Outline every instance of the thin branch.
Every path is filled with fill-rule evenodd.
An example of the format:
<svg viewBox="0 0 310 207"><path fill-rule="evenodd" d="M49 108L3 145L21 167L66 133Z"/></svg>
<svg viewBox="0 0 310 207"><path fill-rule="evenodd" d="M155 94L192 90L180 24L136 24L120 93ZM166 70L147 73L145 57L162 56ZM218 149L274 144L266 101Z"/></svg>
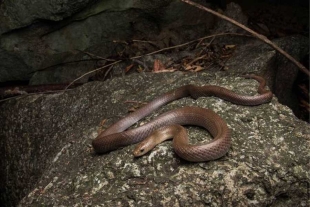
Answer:
<svg viewBox="0 0 310 207"><path fill-rule="evenodd" d="M252 30L236 21L226 16L212 10L197 3L193 2L189 0L181 0L181 1L196 7L202 10L204 10L214 15L231 23L241 28L250 33L257 38L269 45L280 53L296 65L299 69L310 77L310 73L308 69L290 55L283 50L267 38L264 36Z"/></svg>
<svg viewBox="0 0 310 207"><path fill-rule="evenodd" d="M30 72L27 74L32 74L37 72L47 70L52 68L55 67L68 64L72 64L82 62L88 62L93 61L102 60L102 58L98 59L95 59L93 58L91 59L77 60L64 62L49 66L45 67L46 68L41 68L37 70Z"/></svg>
<svg viewBox="0 0 310 207"><path fill-rule="evenodd" d="M165 51L186 46L195 42L205 40L203 39L213 38L218 36L231 35L240 36L244 36L253 37L249 35L240 34L236 33L219 33L221 34L216 34L207 36L194 40L181 44L170 47L165 48L155 51L142 55L129 58L130 60L134 60L145 56L151 55ZM88 72L77 78L70 83L65 90L70 87L73 83L87 75L103 69L116 64L123 61L124 60L119 60L112 63L96 69ZM102 58L103 57L97 56L98 58Z"/></svg>
<svg viewBox="0 0 310 207"><path fill-rule="evenodd" d="M105 72L103 79L104 80L105 80L107 76L111 71L113 69L114 65L111 65Z"/></svg>
<svg viewBox="0 0 310 207"><path fill-rule="evenodd" d="M123 60L119 60L117 61L116 61L112 63L96 69L88 72L77 78L70 83L64 90L65 91L73 84L78 80L86 76L87 75L103 69L116 64L122 61Z"/></svg>
<svg viewBox="0 0 310 207"><path fill-rule="evenodd" d="M72 90L72 88L69 89L55 90L50 91L38 92L29 93L25 94L21 94L17 96L9 97L8 98L0 99L0 103L3 102L13 99L18 99L23 98L29 96L40 94L47 94L51 93L64 92L64 90L68 90L66 91Z"/></svg>
<svg viewBox="0 0 310 207"><path fill-rule="evenodd" d="M99 59L109 61L116 61L113 59L109 59L99 56L96 55L89 52L84 51L80 50L76 50L78 51L88 55L89 56L94 59Z"/></svg>
<svg viewBox="0 0 310 207"><path fill-rule="evenodd" d="M207 36L194 40L181 44L165 48L152 52L143 55L131 57L130 59L135 59L146 56L155 54L161 52L166 51L177 48L183 47L198 41L201 41L205 39L212 38L219 36L229 35L244 36L253 37L247 35L235 33L222 33L218 34L215 34Z"/></svg>

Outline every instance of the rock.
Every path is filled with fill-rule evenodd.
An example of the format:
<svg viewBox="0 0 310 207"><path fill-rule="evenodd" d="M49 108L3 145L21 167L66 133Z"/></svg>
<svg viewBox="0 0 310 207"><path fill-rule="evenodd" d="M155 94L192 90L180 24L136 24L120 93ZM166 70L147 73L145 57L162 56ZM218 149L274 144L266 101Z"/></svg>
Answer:
<svg viewBox="0 0 310 207"><path fill-rule="evenodd" d="M13 53L10 53L0 48L0 60L1 58L0 65L0 79L4 81L15 79L13 80L21 80L30 79L31 75L27 73L31 70L30 69L22 60Z"/></svg>
<svg viewBox="0 0 310 207"><path fill-rule="evenodd" d="M225 9L224 15L238 22L243 25L247 26L248 22L248 18L243 12L241 7L237 4L233 2L227 4L226 11ZM240 28L236 26L225 20L218 18L218 21L215 27L214 32L215 33L225 33L227 32L243 34L247 32Z"/></svg>
<svg viewBox="0 0 310 207"><path fill-rule="evenodd" d="M62 83L68 79L72 81L84 73L94 69L97 61L82 53L86 51L105 58L118 55L125 50L129 42L138 39L155 41L157 45L176 44L203 36L213 25L213 16L203 11L181 2L164 0L158 1L128 1L124 2L119 0L99 1L68 1L34 2L30 4L27 0L22 4L18 1L9 1L1 2L0 17L0 62L7 62L5 66L0 68L0 82L20 80L30 80L31 84L45 84ZM85 67L84 62L88 62L91 67ZM186 19L179 20L186 15ZM12 69L16 73L11 73ZM201 0L200 3L205 3Z"/></svg>
<svg viewBox="0 0 310 207"><path fill-rule="evenodd" d="M299 106L296 100L296 94L293 90L298 74L302 77L306 78L306 75L299 71L297 67L292 62L269 46L259 41L251 41L244 45L237 47L232 58L229 59L225 64L226 70L235 73L254 73L258 72L264 75L267 79L272 90L278 98L280 103L284 104L290 107L293 111L297 111ZM297 35L295 36L285 37L274 40L274 43L282 48L289 54L299 61L308 56L309 50L309 38ZM243 40L235 40L236 45L242 44Z"/></svg>
<svg viewBox="0 0 310 207"><path fill-rule="evenodd" d="M296 91L294 91L294 87L296 87L296 80L298 76L304 80L308 79L307 75L299 71L297 67L293 63L283 56L279 54L277 54L275 62L275 74L276 80L274 84L274 90L276 95L281 103L290 107L293 111L297 111L299 107L296 101ZM276 41L277 46L278 45L297 60L301 62L304 59L308 59L309 55L309 38L302 36L296 35L298 36L292 36L285 38L281 38ZM291 48L286 44L290 41Z"/></svg>
<svg viewBox="0 0 310 207"><path fill-rule="evenodd" d="M1 22L0 27L0 34L8 32L12 30L21 28L26 27L38 21L42 20L59 21L79 11L89 4L90 0L82 1L63 0L55 1L36 1L26 0L20 1L6 1L0 2L1 5L0 10L0 18Z"/></svg>
<svg viewBox="0 0 310 207"><path fill-rule="evenodd" d="M97 135L100 124L105 120L104 126L108 126L124 116L133 105L123 102L130 100L140 102L149 101L161 94L182 85L192 83L198 85L210 84L223 86L242 94L256 95L257 85L256 81L229 75L225 72L209 73L184 73L178 72L157 74L143 73L109 80L105 82L93 82L60 94L26 96L0 104L0 121L1 135L0 150L4 153L0 164L1 202L11 207L19 202L18 206L94 206L98 205L109 206L245 206L306 206L309 198L309 143L310 125L297 119L289 108L278 103L276 97L269 103L253 107L235 105L215 97L200 98L196 100L186 98L170 103L137 124L141 125L164 111L187 105L210 108L224 118L232 132L232 146L227 155L217 160L203 163L189 163L181 159L173 152L170 142L166 142L157 147L150 153L139 159L133 159L132 152L134 146L130 146L102 155L94 155L90 143ZM195 143L210 139L206 131L189 126L191 141Z"/></svg>

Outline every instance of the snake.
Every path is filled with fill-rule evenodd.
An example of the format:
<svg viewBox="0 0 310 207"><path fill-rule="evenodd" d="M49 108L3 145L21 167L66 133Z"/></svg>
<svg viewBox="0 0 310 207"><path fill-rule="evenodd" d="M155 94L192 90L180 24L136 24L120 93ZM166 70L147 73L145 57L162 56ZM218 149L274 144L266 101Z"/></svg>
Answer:
<svg viewBox="0 0 310 207"><path fill-rule="evenodd" d="M245 95L241 95L223 87L214 85L203 85L205 86L188 85L182 86L159 96L144 106L126 116L110 126L99 134L92 142L93 149L98 154L106 153L134 144L141 142L136 147L133 153L135 157L142 156L151 150L158 144L167 139L173 139L172 143L175 153L183 159L192 162L202 162L214 160L224 156L229 150L231 146L231 133L225 121L217 114L212 110L204 108L187 106L175 109L164 113L147 123L137 128L127 129L134 124L160 107L173 101L181 98L190 96L194 99L201 97L205 97L214 96L237 105L252 106L256 106L270 102L273 96L272 92L266 89L266 82L264 78L260 76L252 74L242 76L247 79L254 79L260 83L257 90L258 94L253 96ZM199 126L206 129L210 133L213 138L211 141L204 143L190 144L186 131L182 125L190 125Z"/></svg>

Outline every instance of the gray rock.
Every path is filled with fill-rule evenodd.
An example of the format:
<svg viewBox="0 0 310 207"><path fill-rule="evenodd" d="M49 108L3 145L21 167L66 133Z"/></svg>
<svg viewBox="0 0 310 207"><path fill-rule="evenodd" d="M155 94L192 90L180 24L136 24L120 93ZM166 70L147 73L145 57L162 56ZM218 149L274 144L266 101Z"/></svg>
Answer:
<svg viewBox="0 0 310 207"><path fill-rule="evenodd" d="M30 25L40 20L44 20L59 21L67 17L68 17L82 9L88 4L89 4L90 0L83 1L63 0L54 1L52 0L47 1L17 0L10 1L6 1L0 2L2 4L0 8L0 34L16 29L22 28Z"/></svg>
<svg viewBox="0 0 310 207"><path fill-rule="evenodd" d="M249 42L241 47L239 46L234 53L233 57L228 60L225 64L225 69L230 72L237 73L259 73L264 74L272 90L278 98L281 103L290 107L293 111L297 111L299 106L296 100L296 93L294 93L293 88L298 74L301 73L301 77L306 75L302 74L294 64L281 54L277 52L269 46L257 40ZM284 49L289 54L299 61L308 56L309 50L309 38L297 35L295 36L285 37L274 40L274 43ZM237 45L242 44L243 39L238 44L238 40L234 43Z"/></svg>
<svg viewBox="0 0 310 207"><path fill-rule="evenodd" d="M274 86L274 90L280 102L290 107L294 111L299 108L298 103L294 101L296 98L296 93L293 88L294 88L296 79L298 75L304 79L307 79L305 74L299 71L297 67L293 63L283 56L277 53L276 59L276 63L275 61L276 68L274 76L277 77ZM290 36L292 37L278 39L275 43L285 50L289 54L295 58L296 60L301 61L309 57L309 38L301 36ZM291 47L287 47L288 41Z"/></svg>
<svg viewBox="0 0 310 207"><path fill-rule="evenodd" d="M233 2L227 4L226 11L225 9L224 15L240 23L241 24L246 26L248 23L248 18L243 12L240 6L237 4ZM247 33L247 32L240 28L236 26L225 20L218 18L218 21L215 28L214 33L223 33L227 32L243 34L243 33Z"/></svg>
<svg viewBox="0 0 310 207"><path fill-rule="evenodd" d="M25 62L19 58L13 53L10 53L0 48L0 60L1 58L0 65L0 83L2 79L3 80L29 80L31 76L31 74L29 74L30 69Z"/></svg>
<svg viewBox="0 0 310 207"><path fill-rule="evenodd" d="M136 74L103 82L93 82L61 94L25 96L21 98L5 102L0 105L1 114L0 119L1 136L0 149L3 153L0 169L1 178L1 200L16 202L23 197L19 206L144 206L307 206L309 201L309 143L310 125L297 119L289 108L278 103L276 97L269 103L253 107L235 105L215 97L194 99L186 98L170 103L143 120L137 123L135 127L141 125L164 111L187 105L211 108L225 120L232 131L232 146L227 155L218 160L202 163L189 163L182 160L173 152L170 142L166 142L157 147L149 154L139 159L133 159L132 152L134 146L130 146L99 156L93 153L90 143L97 136L100 123L106 119L105 127L127 115L128 109L134 105L123 102L130 100L141 102L150 101L158 95L182 85L190 83L199 85L210 84L222 86L242 94L256 95L257 83L253 80L247 80L220 72L212 74L204 73L195 74L178 72L161 74ZM210 139L206 131L189 126L191 141L195 143Z"/></svg>
<svg viewBox="0 0 310 207"><path fill-rule="evenodd" d="M144 39L158 41L158 45L164 46L165 42L176 44L203 36L213 25L214 18L209 14L181 2L164 0L158 1L129 1L102 0L98 1L51 1L45 2L37 1L29 3L29 1L4 1L0 10L0 48L3 52L0 53L0 62L4 62L7 58L11 57L5 67L0 68L0 82L19 80L28 80L33 75L31 84L45 84L58 83L68 79L73 80L85 72L85 66L79 63L85 60L81 51L87 51L99 56L106 57L117 55L126 48L125 41L129 42L134 39ZM89 60L90 64L95 65L97 60ZM95 67L86 67L87 72ZM9 75L13 69L16 74ZM181 18L186 16L186 21ZM26 65L17 64L21 62ZM205 3L201 0L200 3Z"/></svg>

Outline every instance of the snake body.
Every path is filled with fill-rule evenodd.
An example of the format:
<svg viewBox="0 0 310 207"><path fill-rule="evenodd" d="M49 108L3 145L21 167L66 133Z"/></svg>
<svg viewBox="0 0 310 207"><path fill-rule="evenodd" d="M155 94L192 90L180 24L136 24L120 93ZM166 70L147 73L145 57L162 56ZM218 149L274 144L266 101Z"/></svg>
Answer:
<svg viewBox="0 0 310 207"><path fill-rule="evenodd" d="M140 127L124 131L128 128L141 119L160 107L172 101L183 97L190 96L195 99L204 96L215 96L233 103L240 105L254 106L269 102L273 95L271 91L265 89L266 82L262 77L254 75L246 75L245 78L249 78L256 79L260 84L258 88L258 95L254 96L239 95L228 89L218 86L208 85L204 86L186 85L164 94L156 98L143 107L125 117L112 125L100 134L92 141L92 145L96 153L104 153L132 144L140 142L150 135L158 139L158 135L151 135L155 130L160 131L166 131L165 138L174 136L173 142L174 150L179 156L188 161L197 162L207 161L216 159L224 155L229 150L231 143L231 139L230 132L225 121L214 112L208 109L193 107L184 107L167 112L159 116L150 122ZM214 138L211 142L204 144L192 145L188 144L188 139L186 133L177 125L197 125L206 128ZM145 149L140 148L146 144L142 144L135 150L134 154L138 156L145 153ZM148 139L151 145L155 145L154 139Z"/></svg>

